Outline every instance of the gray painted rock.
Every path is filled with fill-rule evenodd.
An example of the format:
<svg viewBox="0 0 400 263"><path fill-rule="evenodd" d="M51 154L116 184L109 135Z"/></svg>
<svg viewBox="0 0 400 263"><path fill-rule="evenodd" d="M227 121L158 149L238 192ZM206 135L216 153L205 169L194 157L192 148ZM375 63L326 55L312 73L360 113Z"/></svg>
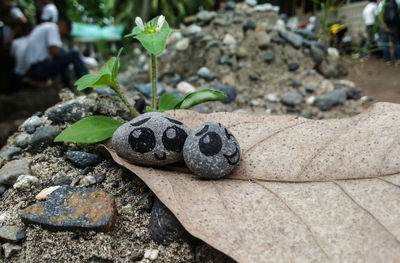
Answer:
<svg viewBox="0 0 400 263"><path fill-rule="evenodd" d="M220 178L232 172L239 162L240 158L240 148L236 139L226 127L219 123L207 122L202 125L190 134L185 143L183 150L184 160L190 170L200 177L215 179Z"/></svg>
<svg viewBox="0 0 400 263"><path fill-rule="evenodd" d="M108 231L112 230L116 222L117 212L114 198L106 192L92 188L85 188L65 186L57 189L50 194L45 202L41 202L33 205L25 209L21 212L21 218L24 223L29 224L36 224L48 229L64 231L67 230L83 230Z"/></svg>
<svg viewBox="0 0 400 263"><path fill-rule="evenodd" d="M114 134L112 140L113 147L119 155L127 160L140 165L157 165L155 166L170 164L181 160L183 146L190 130L181 122L174 118L165 114L156 112L150 112L141 115L129 122L119 127Z"/></svg>

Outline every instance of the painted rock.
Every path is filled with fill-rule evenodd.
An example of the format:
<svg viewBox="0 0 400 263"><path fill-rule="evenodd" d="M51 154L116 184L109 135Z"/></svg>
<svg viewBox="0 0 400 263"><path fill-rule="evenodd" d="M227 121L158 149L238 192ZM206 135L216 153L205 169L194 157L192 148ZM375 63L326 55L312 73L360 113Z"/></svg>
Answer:
<svg viewBox="0 0 400 263"><path fill-rule="evenodd" d="M112 230L116 222L117 215L115 201L113 197L104 191L92 188L83 188L77 187L65 186L57 189L50 194L45 202L41 202L28 207L21 212L21 218L24 223L29 224L36 224L48 229L59 231L72 230L83 230L108 231Z"/></svg>
<svg viewBox="0 0 400 263"><path fill-rule="evenodd" d="M112 140L113 147L119 156L133 163L141 165L152 165L159 166L173 163L182 160L183 157L182 152L183 146L190 131L183 123L172 117L162 113L153 112L143 114L129 122L119 127L114 134Z"/></svg>
<svg viewBox="0 0 400 263"><path fill-rule="evenodd" d="M200 177L215 179L220 178L232 172L239 162L240 158L240 148L236 139L230 131L226 127L219 123L208 122L203 124L189 135L184 145L183 152L185 162L190 170Z"/></svg>

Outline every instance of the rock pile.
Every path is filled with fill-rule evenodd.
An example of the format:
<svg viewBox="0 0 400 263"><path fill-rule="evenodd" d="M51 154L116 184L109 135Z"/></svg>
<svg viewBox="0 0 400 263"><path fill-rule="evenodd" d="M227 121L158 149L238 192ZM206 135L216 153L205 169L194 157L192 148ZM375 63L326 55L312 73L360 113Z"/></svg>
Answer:
<svg viewBox="0 0 400 263"><path fill-rule="evenodd" d="M292 113L309 118L322 118L347 117L361 112L368 104L369 98L361 96L362 90L356 88L352 82L343 80L347 72L341 62L337 50L328 48L317 42L314 34L305 30L292 31L285 27L274 8L269 5L258 5L254 7L244 4L237 4L233 10L231 2L229 9L218 13L205 11L200 12L193 24L181 27L180 31L172 34L168 41L167 50L160 56L159 81L164 84L162 89L175 94L181 97L192 91L208 88L226 91L229 95L225 103L209 103L196 109L202 112L223 111L236 111L276 114ZM135 88L147 97L150 90L143 92L141 86L131 86L136 82L146 82L149 65L147 56L141 53L139 62L120 75L121 82L129 89Z"/></svg>

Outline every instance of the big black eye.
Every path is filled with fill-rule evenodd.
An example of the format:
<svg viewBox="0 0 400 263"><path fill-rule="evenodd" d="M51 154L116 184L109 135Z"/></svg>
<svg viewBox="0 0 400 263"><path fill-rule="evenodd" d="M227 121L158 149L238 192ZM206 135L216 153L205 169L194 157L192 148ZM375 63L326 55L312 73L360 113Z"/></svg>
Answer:
<svg viewBox="0 0 400 263"><path fill-rule="evenodd" d="M147 128L136 128L130 133L129 138L129 143L133 151L141 153L145 153L149 152L153 150L156 144L156 141L154 133L151 129Z"/></svg>
<svg viewBox="0 0 400 263"><path fill-rule="evenodd" d="M202 153L207 156L213 156L217 154L221 151L222 147L222 141L220 136L215 132L209 132L204 135L203 135L199 141L199 148Z"/></svg>
<svg viewBox="0 0 400 263"><path fill-rule="evenodd" d="M183 148L183 146L187 137L187 133L182 129L176 126L171 126L166 129L163 134L162 139L163 144L166 150L171 151L177 152L181 152Z"/></svg>

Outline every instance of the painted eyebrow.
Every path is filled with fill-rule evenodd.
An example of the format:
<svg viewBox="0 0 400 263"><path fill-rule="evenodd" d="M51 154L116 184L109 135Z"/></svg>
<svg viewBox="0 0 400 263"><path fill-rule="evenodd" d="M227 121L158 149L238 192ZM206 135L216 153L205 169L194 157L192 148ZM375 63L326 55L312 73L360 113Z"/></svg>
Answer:
<svg viewBox="0 0 400 263"><path fill-rule="evenodd" d="M195 136L200 136L208 131L209 127L209 125L205 125L202 130L195 134Z"/></svg>
<svg viewBox="0 0 400 263"><path fill-rule="evenodd" d="M163 117L172 123L180 125L183 125L183 123L179 121L166 117Z"/></svg>
<svg viewBox="0 0 400 263"><path fill-rule="evenodd" d="M147 118L146 118L137 122L129 124L132 126L136 127L141 125L145 123L151 119L151 117Z"/></svg>

